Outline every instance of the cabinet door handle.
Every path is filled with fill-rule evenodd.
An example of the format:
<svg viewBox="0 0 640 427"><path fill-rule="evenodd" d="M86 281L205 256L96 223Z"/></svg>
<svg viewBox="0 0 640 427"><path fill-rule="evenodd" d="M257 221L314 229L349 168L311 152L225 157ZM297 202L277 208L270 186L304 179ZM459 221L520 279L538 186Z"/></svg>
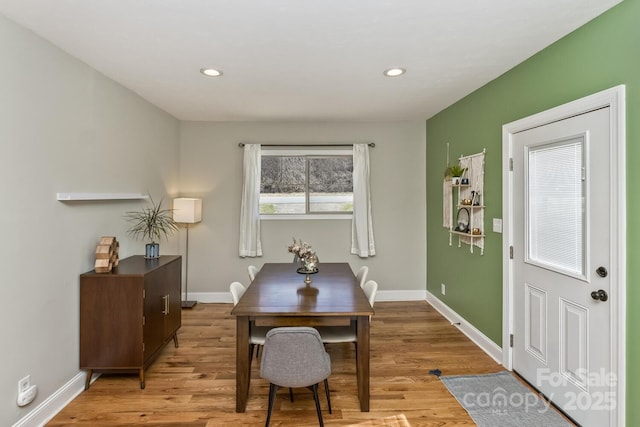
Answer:
<svg viewBox="0 0 640 427"><path fill-rule="evenodd" d="M164 310L161 312L165 315L168 315L169 313L169 294L168 294L164 296L163 295L164 305Z"/></svg>

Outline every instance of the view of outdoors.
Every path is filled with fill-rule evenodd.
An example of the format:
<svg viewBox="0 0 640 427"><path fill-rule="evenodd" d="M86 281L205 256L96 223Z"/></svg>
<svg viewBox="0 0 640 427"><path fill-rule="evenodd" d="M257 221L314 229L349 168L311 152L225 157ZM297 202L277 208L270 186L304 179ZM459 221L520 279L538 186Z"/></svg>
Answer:
<svg viewBox="0 0 640 427"><path fill-rule="evenodd" d="M353 188L352 177L353 167L352 156L262 156L261 167L261 180L260 213L265 214L343 213L351 213L353 205ZM307 195L309 208L307 212Z"/></svg>

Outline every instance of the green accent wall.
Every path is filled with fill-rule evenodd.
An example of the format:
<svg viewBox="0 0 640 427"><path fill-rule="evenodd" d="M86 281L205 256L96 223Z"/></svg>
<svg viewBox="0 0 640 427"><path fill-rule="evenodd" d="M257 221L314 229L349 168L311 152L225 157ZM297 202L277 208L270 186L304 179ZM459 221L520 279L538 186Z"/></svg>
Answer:
<svg viewBox="0 0 640 427"><path fill-rule="evenodd" d="M502 218L502 125L621 84L626 85L627 129L627 192L635 196L640 185L640 170L635 163L640 157L640 0L627 0L618 5L428 120L427 129L427 289L496 343L501 346L502 314L502 261L501 234L491 232L492 218ZM455 161L457 157L487 150L485 165L485 228L487 232L484 255L470 253L467 246L449 246L449 234L442 226L442 181L446 160L446 143L450 143L450 160ZM640 258L640 227L635 226L640 208L640 197L627 197L627 400L627 426L640 426L640 364L640 340L636 335L640 327L640 312L634 305L640 301L640 290L637 285L639 275L633 269ZM446 296L440 293L440 283L446 283Z"/></svg>

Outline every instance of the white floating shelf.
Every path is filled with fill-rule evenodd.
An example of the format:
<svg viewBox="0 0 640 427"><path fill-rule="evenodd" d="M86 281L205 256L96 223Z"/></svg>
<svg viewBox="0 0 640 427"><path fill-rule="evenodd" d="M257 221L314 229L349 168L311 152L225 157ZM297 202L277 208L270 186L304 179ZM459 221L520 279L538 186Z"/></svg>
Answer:
<svg viewBox="0 0 640 427"><path fill-rule="evenodd" d="M101 200L126 200L149 199L148 195L140 193L57 193L56 196L58 201L78 201Z"/></svg>

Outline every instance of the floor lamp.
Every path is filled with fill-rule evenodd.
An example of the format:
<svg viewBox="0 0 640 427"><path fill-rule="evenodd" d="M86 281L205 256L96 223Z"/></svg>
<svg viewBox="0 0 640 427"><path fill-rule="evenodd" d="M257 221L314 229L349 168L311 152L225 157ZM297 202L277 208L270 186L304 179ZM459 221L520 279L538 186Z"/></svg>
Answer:
<svg viewBox="0 0 640 427"><path fill-rule="evenodd" d="M189 248L189 225L200 222L202 218L202 200L194 198L177 198L173 200L173 218L175 222L185 224L186 232L186 243L185 266L185 297L181 304L182 308L193 308L197 303L197 301L188 301L188 270Z"/></svg>

